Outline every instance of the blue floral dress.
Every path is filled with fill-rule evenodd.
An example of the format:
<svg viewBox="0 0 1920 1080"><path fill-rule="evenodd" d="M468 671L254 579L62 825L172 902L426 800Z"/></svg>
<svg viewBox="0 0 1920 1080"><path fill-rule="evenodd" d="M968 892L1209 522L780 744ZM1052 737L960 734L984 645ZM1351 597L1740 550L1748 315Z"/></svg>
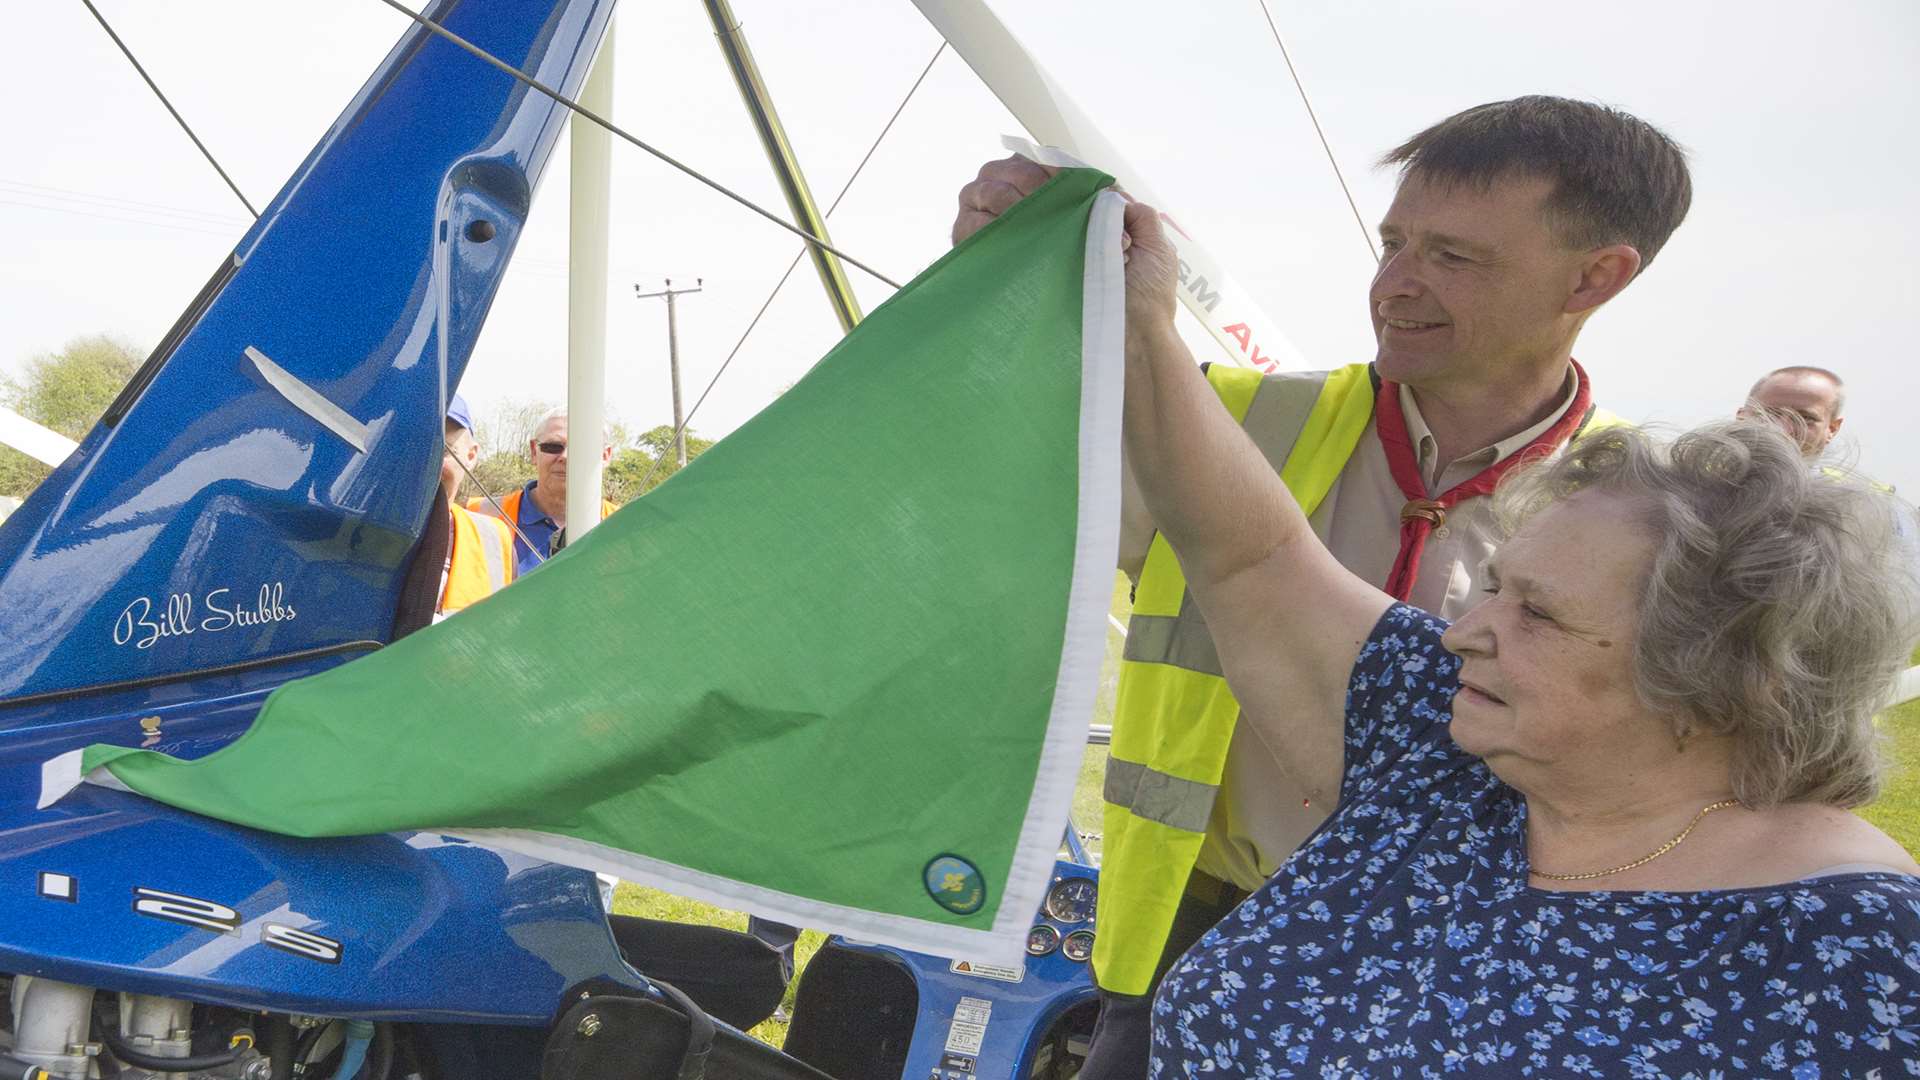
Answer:
<svg viewBox="0 0 1920 1080"><path fill-rule="evenodd" d="M1152 1076L1222 1074L1267 1077L1892 1077L1920 1075L1920 879L1889 872L1843 873L1786 885L1689 893L1544 891L1527 886L1524 800L1450 740L1448 727L1459 662L1439 644L1445 623L1409 606L1386 612L1355 664L1347 702L1346 767L1338 811L1266 884L1199 941L1168 974L1154 1005Z"/></svg>

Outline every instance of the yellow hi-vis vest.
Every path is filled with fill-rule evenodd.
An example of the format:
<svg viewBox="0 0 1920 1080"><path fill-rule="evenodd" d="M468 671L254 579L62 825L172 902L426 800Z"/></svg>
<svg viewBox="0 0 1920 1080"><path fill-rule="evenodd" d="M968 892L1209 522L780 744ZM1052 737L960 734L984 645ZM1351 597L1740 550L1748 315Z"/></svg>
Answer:
<svg viewBox="0 0 1920 1080"><path fill-rule="evenodd" d="M1170 545L1155 534L1136 587L1118 689L1104 790L1103 849L1094 971L1098 984L1111 992L1135 995L1148 993L1186 883L1200 851L1239 711ZM1311 515L1329 492L1353 454L1372 417L1375 393L1368 364L1355 364L1329 372L1263 376L1258 370L1212 365L1206 376L1225 406L1275 468L1305 514Z"/></svg>
<svg viewBox="0 0 1920 1080"><path fill-rule="evenodd" d="M451 505L452 537L446 580L439 607L440 612L450 613L470 605L511 583L514 578L515 559L511 532L499 519L475 514L458 505Z"/></svg>
<svg viewBox="0 0 1920 1080"><path fill-rule="evenodd" d="M1093 970L1099 986L1116 994L1148 994L1183 893L1202 847L1240 709L1223 675L1214 643L1190 598L1175 554L1162 536L1154 536L1136 587L1116 700L1104 795L1102 868ZM1369 364L1355 364L1332 371L1264 376L1252 369L1211 366L1206 376L1223 403L1282 479L1306 516L1313 515L1351 459L1372 419L1376 390ZM1586 416L1576 435L1626 423L1597 407Z"/></svg>

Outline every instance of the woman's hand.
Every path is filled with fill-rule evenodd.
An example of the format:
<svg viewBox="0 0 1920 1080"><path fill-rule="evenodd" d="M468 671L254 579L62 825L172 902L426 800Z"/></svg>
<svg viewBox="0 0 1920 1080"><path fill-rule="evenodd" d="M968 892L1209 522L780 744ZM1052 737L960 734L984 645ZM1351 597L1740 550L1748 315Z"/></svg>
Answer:
<svg viewBox="0 0 1920 1080"><path fill-rule="evenodd" d="M1174 333L1175 289L1179 259L1171 241L1166 235L1159 213L1150 206L1130 199L1123 218L1122 249L1126 258L1127 334L1130 342L1145 343L1161 341Z"/></svg>

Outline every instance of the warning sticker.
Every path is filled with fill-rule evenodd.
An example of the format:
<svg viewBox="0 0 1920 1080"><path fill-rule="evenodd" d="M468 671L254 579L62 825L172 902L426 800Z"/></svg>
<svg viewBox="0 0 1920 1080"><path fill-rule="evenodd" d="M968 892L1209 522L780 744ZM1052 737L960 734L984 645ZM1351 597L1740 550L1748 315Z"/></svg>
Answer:
<svg viewBox="0 0 1920 1080"><path fill-rule="evenodd" d="M950 972L1013 983L1023 982L1025 971L1024 965L1018 966L997 965L965 960L955 960L950 963Z"/></svg>
<svg viewBox="0 0 1920 1080"><path fill-rule="evenodd" d="M990 1019L992 1003L987 1000L963 996L955 1006L950 1031L944 1048L946 1052L970 1055L979 1054Z"/></svg>

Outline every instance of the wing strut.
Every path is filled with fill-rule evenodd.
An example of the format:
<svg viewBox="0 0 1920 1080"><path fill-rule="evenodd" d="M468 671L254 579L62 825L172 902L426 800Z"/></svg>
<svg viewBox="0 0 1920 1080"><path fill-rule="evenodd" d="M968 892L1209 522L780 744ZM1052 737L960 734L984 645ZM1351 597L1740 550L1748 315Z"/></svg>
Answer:
<svg viewBox="0 0 1920 1080"><path fill-rule="evenodd" d="M741 28L727 0L705 0L717 39L798 226L824 243L831 243L824 215L820 213ZM844 332L850 332L862 317L860 306L839 259L825 246L810 245L813 263Z"/></svg>

